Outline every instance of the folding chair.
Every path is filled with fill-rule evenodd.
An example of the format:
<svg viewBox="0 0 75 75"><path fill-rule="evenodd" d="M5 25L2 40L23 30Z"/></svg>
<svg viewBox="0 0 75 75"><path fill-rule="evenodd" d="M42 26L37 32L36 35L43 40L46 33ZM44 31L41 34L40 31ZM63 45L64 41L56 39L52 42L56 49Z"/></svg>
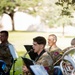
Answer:
<svg viewBox="0 0 75 75"><path fill-rule="evenodd" d="M0 75L5 75L6 63L2 60L0 60Z"/></svg>

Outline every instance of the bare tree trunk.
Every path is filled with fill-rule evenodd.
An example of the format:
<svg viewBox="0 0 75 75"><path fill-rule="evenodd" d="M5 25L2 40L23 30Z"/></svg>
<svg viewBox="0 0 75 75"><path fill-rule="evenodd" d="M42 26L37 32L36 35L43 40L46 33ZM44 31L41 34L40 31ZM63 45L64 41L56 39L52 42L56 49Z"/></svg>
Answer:
<svg viewBox="0 0 75 75"><path fill-rule="evenodd" d="M12 31L14 31L15 30L14 25L14 20L13 19L14 13L15 12L9 14L10 18L11 16L12 22Z"/></svg>
<svg viewBox="0 0 75 75"><path fill-rule="evenodd" d="M64 37L65 32L64 29L65 25L63 23L63 27L62 25L63 29L62 33L63 37Z"/></svg>

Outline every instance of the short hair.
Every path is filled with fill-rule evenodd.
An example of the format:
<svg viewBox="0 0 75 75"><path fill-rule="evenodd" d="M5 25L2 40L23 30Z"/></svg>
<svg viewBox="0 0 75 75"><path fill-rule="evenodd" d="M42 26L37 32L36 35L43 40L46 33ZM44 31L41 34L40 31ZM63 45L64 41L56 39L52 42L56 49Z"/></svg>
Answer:
<svg viewBox="0 0 75 75"><path fill-rule="evenodd" d="M55 34L51 34L48 36L53 36L54 40L58 41L57 40L57 36Z"/></svg>
<svg viewBox="0 0 75 75"><path fill-rule="evenodd" d="M45 38L41 36L36 36L38 37L33 38L33 41L38 43L39 44L43 44L45 47L46 43L46 39Z"/></svg>
<svg viewBox="0 0 75 75"><path fill-rule="evenodd" d="M71 42L71 45L75 45L75 38L73 38Z"/></svg>
<svg viewBox="0 0 75 75"><path fill-rule="evenodd" d="M5 33L6 36L8 36L8 31L4 30L0 32L1 33Z"/></svg>

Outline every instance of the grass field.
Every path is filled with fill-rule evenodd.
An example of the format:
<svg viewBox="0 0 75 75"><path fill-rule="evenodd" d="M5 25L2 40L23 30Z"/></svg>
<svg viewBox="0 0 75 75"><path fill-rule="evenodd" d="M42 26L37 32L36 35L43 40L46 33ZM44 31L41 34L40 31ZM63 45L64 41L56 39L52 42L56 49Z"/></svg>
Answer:
<svg viewBox="0 0 75 75"><path fill-rule="evenodd" d="M44 36L47 40L48 36L49 34L50 36L50 33L38 32L9 32L9 39L10 43L12 43L14 45L19 57L16 62L15 65L15 75L19 75L22 74L22 63L21 56L23 56L24 55L26 51L24 47L25 44L32 44L33 40L32 39L37 36ZM65 38L60 35L59 36L56 32L55 34L56 34L58 38L57 45L62 49L66 48L66 47L70 46L71 39L74 38L72 37L68 36L70 37L65 37ZM13 75L13 66L11 70L11 75ZM47 46L46 45L46 47L47 47Z"/></svg>

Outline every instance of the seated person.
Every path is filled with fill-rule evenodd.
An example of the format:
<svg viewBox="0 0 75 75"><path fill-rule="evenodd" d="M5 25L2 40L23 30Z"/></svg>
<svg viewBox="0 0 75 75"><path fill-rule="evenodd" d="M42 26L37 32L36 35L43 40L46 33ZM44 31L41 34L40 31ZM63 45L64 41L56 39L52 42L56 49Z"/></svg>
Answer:
<svg viewBox="0 0 75 75"><path fill-rule="evenodd" d="M51 67L53 63L51 56L45 51L46 39L44 37L40 36L37 37L33 38L33 48L34 52L38 54L38 55L35 60L35 63L41 65L45 66L44 67L47 71L49 75L52 75L50 73L51 69L50 65ZM23 69L22 67L24 74L22 75L31 75L31 74L28 68L24 65L23 64Z"/></svg>
<svg viewBox="0 0 75 75"><path fill-rule="evenodd" d="M47 50L48 53L50 54L53 60L54 65L57 65L60 64L60 62L57 62L61 57L63 53L62 50L56 45L56 42L57 42L57 36L55 34L51 34L48 36L48 45L49 45L49 48ZM57 63L56 62L57 62Z"/></svg>
<svg viewBox="0 0 75 75"><path fill-rule="evenodd" d="M75 39L74 37L71 41L71 46L64 49L63 52L64 52L72 48L75 48Z"/></svg>
<svg viewBox="0 0 75 75"><path fill-rule="evenodd" d="M10 71L12 64L15 59L17 59L18 56L17 55L14 49L13 45L8 42L8 31L1 31L0 34L1 34L0 41L1 41L0 48L0 60L3 60L6 64L7 68L6 73L6 75L10 75ZM14 54L14 55L13 56L13 54Z"/></svg>

